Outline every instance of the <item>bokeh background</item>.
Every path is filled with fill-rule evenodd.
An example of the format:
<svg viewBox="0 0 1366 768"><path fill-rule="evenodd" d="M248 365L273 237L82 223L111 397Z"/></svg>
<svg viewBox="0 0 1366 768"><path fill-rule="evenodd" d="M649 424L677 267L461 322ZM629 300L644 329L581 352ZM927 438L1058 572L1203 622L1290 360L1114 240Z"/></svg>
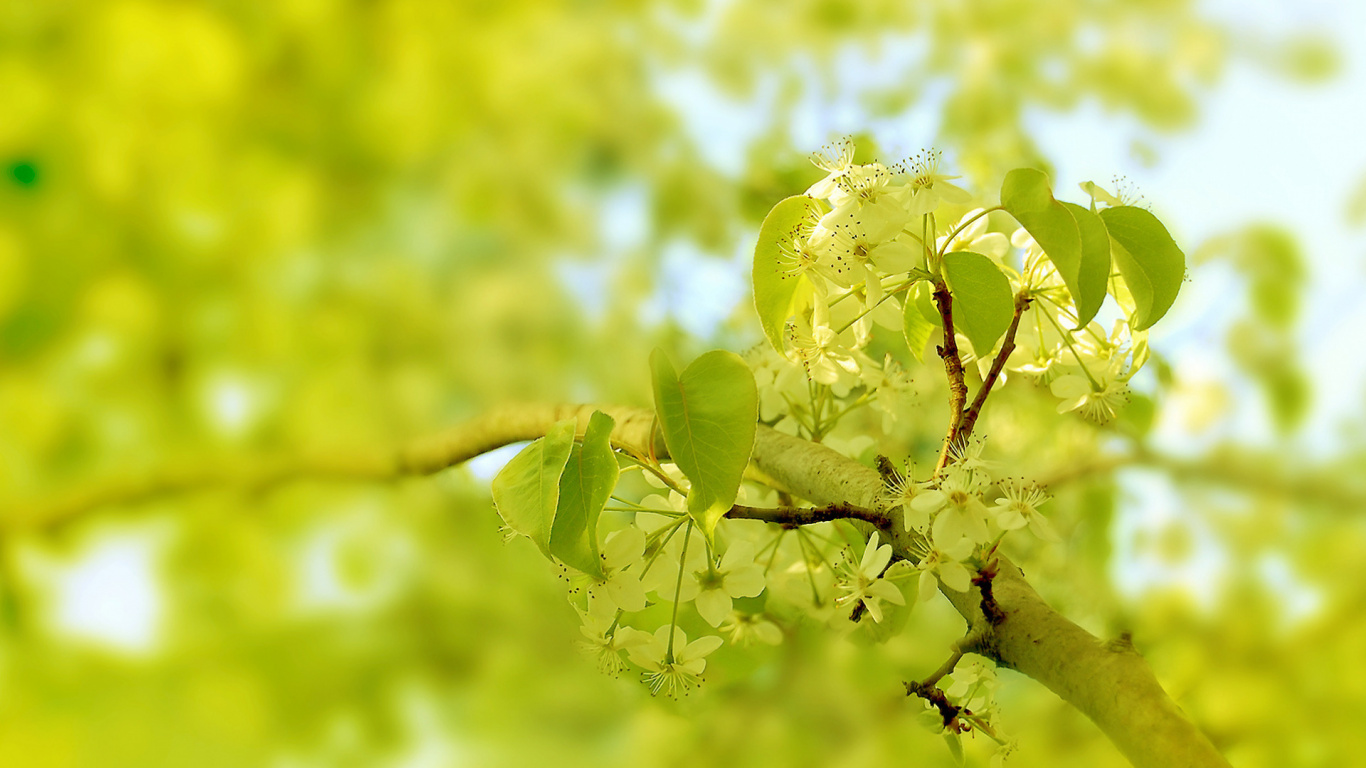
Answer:
<svg viewBox="0 0 1366 768"><path fill-rule="evenodd" d="M1134 408L1104 430L1053 416L1048 396L1017 386L983 421L999 459L1053 485L1052 517L1068 544L1012 551L1059 610L1100 634L1130 631L1168 689L1239 767L1351 765L1366 747L1366 441L1366 269L1366 6L1352 2L1137 0L783 0L444 0L6 0L0 4L0 766L419 766L952 765L940 738L919 725L898 681L933 670L961 626L948 607L931 603L885 642L793 620L780 647L727 648L712 657L706 686L681 702L654 699L635 680L604 677L574 647L579 636L563 583L526 542L503 544L486 485L507 451L433 477L379 483L349 474L273 483L269 469L296 456L365 456L519 398L648 404L647 353L658 344L681 360L713 346L743 350L761 341L746 286L752 240L766 208L821 177L805 154L846 133L887 161L933 146L988 200L1012 166L1049 167L1060 197L1083 200L1076 183L1122 176L1170 226L1193 263L1182 297L1152 337L1159 357L1136 382ZM1031 681L1003 672L1003 724L1021 743L1012 765L1124 765L1092 725ZM874 449L913 455L943 430L912 423ZM969 742L969 762L984 763L985 745Z"/></svg>

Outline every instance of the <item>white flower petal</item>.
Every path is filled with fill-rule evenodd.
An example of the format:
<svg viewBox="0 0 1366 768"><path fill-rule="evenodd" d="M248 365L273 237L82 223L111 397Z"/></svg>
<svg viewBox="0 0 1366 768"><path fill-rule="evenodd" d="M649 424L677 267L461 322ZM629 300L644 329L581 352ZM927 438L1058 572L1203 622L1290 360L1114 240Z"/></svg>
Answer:
<svg viewBox="0 0 1366 768"><path fill-rule="evenodd" d="M645 546L645 535L640 529L634 526L628 526L609 535L604 542L602 553L608 567L614 569L622 568L642 558Z"/></svg>
<svg viewBox="0 0 1366 768"><path fill-rule="evenodd" d="M868 589L868 593L873 596L898 605L904 605L905 601L904 597L899 589L891 583L883 579L879 579L870 584Z"/></svg>
<svg viewBox="0 0 1366 768"><path fill-rule="evenodd" d="M713 627L718 626L730 613L732 606L731 598L726 593L719 589L708 589L700 592L696 597L694 603L699 615Z"/></svg>
<svg viewBox="0 0 1366 768"><path fill-rule="evenodd" d="M688 663L705 658L723 645L723 639L718 636L704 636L687 645L677 657Z"/></svg>
<svg viewBox="0 0 1366 768"><path fill-rule="evenodd" d="M606 582L605 587L606 595L620 610L628 612L636 612L644 609L646 602L646 593L638 578L633 573L618 573Z"/></svg>
<svg viewBox="0 0 1366 768"><path fill-rule="evenodd" d="M745 597L753 597L759 595L765 587L764 569L755 563L735 570L727 574L724 583L725 590L732 598Z"/></svg>
<svg viewBox="0 0 1366 768"><path fill-rule="evenodd" d="M929 514L938 510L944 505L947 500L947 495L941 491L936 489L932 489L921 492L911 500L911 507L917 511Z"/></svg>
<svg viewBox="0 0 1366 768"><path fill-rule="evenodd" d="M958 592L965 592L971 587L971 578L968 571L960 562L946 562L939 567L939 579L946 585Z"/></svg>

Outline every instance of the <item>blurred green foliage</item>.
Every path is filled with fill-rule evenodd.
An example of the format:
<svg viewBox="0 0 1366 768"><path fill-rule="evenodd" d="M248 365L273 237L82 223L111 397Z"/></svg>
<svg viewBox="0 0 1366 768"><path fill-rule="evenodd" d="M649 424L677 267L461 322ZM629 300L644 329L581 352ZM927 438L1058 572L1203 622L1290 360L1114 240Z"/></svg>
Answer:
<svg viewBox="0 0 1366 768"><path fill-rule="evenodd" d="M486 483L467 469L390 485L312 481L248 491L230 487L97 510L41 531L17 525L24 504L98 482L273 456L384 445L433 431L510 398L648 403L648 349L742 348L761 339L742 289L708 338L685 330L699 300L678 278L698 266L742 280L737 263L768 207L818 178L797 128L845 129L840 110L867 122L933 118L932 136L974 183L1041 159L1026 128L1031 110L1068 110L1090 102L1163 131L1197 120L1199 95L1242 48L1186 0L905 2L353 1L236 2L13 0L0 9L0 509L0 766L759 765L951 764L937 737L916 725L898 681L933 667L959 628L947 607L932 604L875 651L794 620L780 648L717 654L702 692L680 703L652 700L640 685L601 677L574 649L576 619L536 551L501 543ZM1139 450L1156 417L1139 413L1112 432L1055 420L1043 393L1020 390L982 422L1014 474L1057 475L1055 519L1070 546L1014 552L1057 608L1097 632L1131 631L1173 693L1239 766L1347 765L1362 751L1363 531L1351 460L1312 483L1292 458L1213 453L1195 471ZM1188 564L1194 550L1225 565L1204 605L1176 584L1135 601L1114 586L1117 511L1132 501L1123 481L1087 466L1105 448L1172 471L1181 505L1162 532L1195 543L1166 548L1137 536L1117 544ZM1266 388L1286 430L1303 410L1305 382L1282 364L1303 268L1287 234L1256 230L1222 246L1253 292L1247 322L1271 339L1229 344L1234 358ZM1121 765L1093 726L1029 681L1011 678L1001 697L1009 728L1023 740L1018 765ZM708 116L757 100L737 166L714 161ZM1293 40L1258 53L1290 73L1324 77L1335 61L1321 46ZM1159 422L1196 396L1178 382L1155 393ZM678 75L700 85L684 100L665 87ZM908 452L937 438L910 429L899 447ZM1313 595L1308 619L1290 624L1302 595Z"/></svg>

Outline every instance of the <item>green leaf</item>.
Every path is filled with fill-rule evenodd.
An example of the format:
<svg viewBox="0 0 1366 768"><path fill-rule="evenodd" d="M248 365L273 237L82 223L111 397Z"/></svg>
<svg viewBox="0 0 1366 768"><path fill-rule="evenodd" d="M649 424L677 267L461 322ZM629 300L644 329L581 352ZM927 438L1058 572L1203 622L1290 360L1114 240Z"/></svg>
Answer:
<svg viewBox="0 0 1366 768"><path fill-rule="evenodd" d="M903 330L909 349L918 361L923 362L924 347L938 326L926 318L921 306L921 294L928 300L930 292L926 283L916 283L909 288L910 293L903 304Z"/></svg>
<svg viewBox="0 0 1366 768"><path fill-rule="evenodd" d="M560 477L570 456L575 434L576 420L571 418L557 423L550 428L545 437L535 440L508 463L492 481L492 495L500 516L511 529L530 538L547 557L551 557L550 538L560 494Z"/></svg>
<svg viewBox="0 0 1366 768"><path fill-rule="evenodd" d="M1132 322L1134 331L1148 329L1166 314L1175 299L1185 275L1185 257L1161 222L1147 210L1128 205L1103 209L1100 214L1112 238L1114 260L1134 299L1136 307Z"/></svg>
<svg viewBox="0 0 1366 768"><path fill-rule="evenodd" d="M1007 174L1001 190L1002 205L1030 234L1057 268L1076 305L1080 308L1084 302L1080 275L1082 270L1083 242L1077 221L1069 208L1054 198L1047 175L1035 169L1023 168L1013 170Z"/></svg>
<svg viewBox="0 0 1366 768"><path fill-rule="evenodd" d="M773 207L763 221L755 249L752 276L755 306L763 329L771 344L781 353L783 349L782 336L796 290L806 278L786 272L792 265L783 263L781 256L785 249L790 249L795 234L803 221L819 212L821 204L814 199L803 195L786 198Z"/></svg>
<svg viewBox="0 0 1366 768"><path fill-rule="evenodd" d="M915 291L915 304L920 311L922 317L936 328L942 328L942 318L934 301L931 288L923 284L918 284L911 290Z"/></svg>
<svg viewBox="0 0 1366 768"><path fill-rule="evenodd" d="M709 538L719 520L733 504L753 447L758 417L758 394L752 372L740 357L728 351L711 351L699 357L678 377L665 354L656 349L651 358L656 412L670 456L691 483L687 501L688 511Z"/></svg>
<svg viewBox="0 0 1366 768"><path fill-rule="evenodd" d="M559 502L552 526L549 542L549 552L567 565L599 578L603 575L596 533L598 519L618 480L619 467L610 443L610 436L615 423L611 417L596 410L591 417L581 445L573 447L559 482Z"/></svg>
<svg viewBox="0 0 1366 768"><path fill-rule="evenodd" d="M1076 287L1068 284L1074 298L1079 318L1078 327L1083 327L1092 320L1104 302L1111 268L1111 252L1110 237L1103 221L1097 214L1077 204L1062 202L1074 218L1081 236L1082 252Z"/></svg>
<svg viewBox="0 0 1366 768"><path fill-rule="evenodd" d="M970 252L956 252L945 255L943 262L947 280L953 295L953 317L955 330L964 333L972 344L979 358L988 355L1009 326L1014 313L1014 300L1008 279L991 259L983 255Z"/></svg>
<svg viewBox="0 0 1366 768"><path fill-rule="evenodd" d="M956 732L945 730L942 735L945 740L955 764L961 766L965 766L965 756L961 740L961 735Z"/></svg>

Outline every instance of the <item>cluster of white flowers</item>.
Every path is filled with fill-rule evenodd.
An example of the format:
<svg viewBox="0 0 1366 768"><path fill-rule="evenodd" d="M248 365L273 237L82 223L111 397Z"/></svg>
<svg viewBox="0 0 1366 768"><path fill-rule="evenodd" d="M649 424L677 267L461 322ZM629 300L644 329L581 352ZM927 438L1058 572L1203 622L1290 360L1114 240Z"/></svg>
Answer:
<svg viewBox="0 0 1366 768"><path fill-rule="evenodd" d="M914 392L909 374L890 353L877 360L864 353L879 326L901 333L904 323L901 306L919 291L925 303L926 287L916 283L942 278L940 256L964 250L981 254L995 262L1009 279L1013 292L1026 292L1031 299L1005 370L1031 376L1060 398L1059 412L1075 411L1095 422L1110 421L1127 398L1129 380L1147 358L1146 334L1128 331L1134 304L1122 282L1113 276L1110 288L1124 314L1107 335L1098 323L1079 324L1073 300L1053 263L1024 228L998 232L1008 217L990 220L984 207L971 208L972 196L940 171L941 155L925 151L901 165L855 164L853 143L846 139L813 156L813 162L828 174L805 193L821 203L780 242L779 268L784 278L799 281L791 317L787 320L781 357L754 361L765 396L765 420L783 418L818 438L839 411L819 398L824 387L837 401L862 386L856 405L873 404L882 411L885 432L906 409ZM960 333L956 339L964 363L976 361L985 376L997 349L978 350ZM1082 186L1099 205L1119 205L1121 200L1090 182ZM946 214L944 222L959 216L952 227L942 228L935 216ZM925 322L939 324L932 310Z"/></svg>
<svg viewBox="0 0 1366 768"><path fill-rule="evenodd" d="M1000 542L1008 532L1026 527L1042 539L1053 541L1058 538L1037 508L1049 498L1039 486L1010 479L992 481L991 464L982 458L983 440L950 447L951 463L931 479L918 482L913 479L914 467L889 479L882 501L884 509L900 514L906 531L914 535L910 548L919 561L899 561L888 566L890 548L885 559L865 554L863 566L850 572L840 587L868 603L869 596L898 603L885 589L868 583L870 576L881 576L885 581L915 580L911 590L918 602L930 599L937 591L940 583L960 592L969 590L974 572L990 563ZM993 485L999 489L1001 495L989 505L986 497ZM876 533L867 551L876 550ZM875 620L881 616L868 605ZM869 566L877 566L877 573L872 573Z"/></svg>
<svg viewBox="0 0 1366 768"><path fill-rule="evenodd" d="M799 224L784 243L779 266L786 277L802 279L806 305L786 327L786 359L801 366L814 383L846 389L882 375L886 366L856 352L868 346L875 324L898 331L902 328L901 299L896 296L914 282L915 271L927 276L936 249L928 221L941 204L961 205L971 199L969 194L938 172L939 153L923 153L908 165L853 164L853 143L847 139L812 158L828 175L808 188L807 196L824 202L823 213Z"/></svg>
<svg viewBox="0 0 1366 768"><path fill-rule="evenodd" d="M606 673L616 674L627 668L627 661L639 668L652 693L683 694L701 681L707 657L725 643L721 635L705 634L689 642L680 621L692 621L693 616L738 643L760 642L776 644L782 641L782 629L761 612L736 610L734 600L759 596L767 587L766 571L756 550L757 538L745 538L742 531L730 531L726 548L708 542L686 513L687 482L672 464L661 466L662 477L644 475L658 491L635 504L617 499L608 509L628 513L629 522L605 536L601 553L601 574L577 574L584 587L570 592L582 620L583 647ZM637 627L642 612L660 603L672 606L669 622L648 632ZM761 525L749 533L764 533Z"/></svg>
<svg viewBox="0 0 1366 768"><path fill-rule="evenodd" d="M919 562L893 561L892 547L874 533L858 558L850 554L842 538L822 529L835 524L788 529L731 521L720 527L714 543L709 543L686 512L686 482L671 464L662 465L662 479L646 472L645 476L659 490L633 505L618 499L609 509L626 513L625 524L604 537L601 575L580 574L584 586L573 597L583 622L584 648L606 672L616 674L634 664L652 692L678 696L700 682L709 656L727 640L737 644L782 642L781 620L771 610L776 600L797 605L802 613L845 621L850 607L861 606L874 623L886 620L886 605L901 606L930 599L940 582L963 592L970 587L971 577L1006 531L1028 526L1037 533L1050 533L1036 508L1045 498L1036 487L1001 483L1004 496L991 507L982 499L991 483L979 441L955 453L955 461L935 479L918 483L907 476L886 489L885 510L902 512L907 529L917 532ZM771 587L779 589L760 610L753 601ZM702 629L705 633L690 641L681 624ZM657 627L659 612L648 609L665 605L669 621Z"/></svg>

